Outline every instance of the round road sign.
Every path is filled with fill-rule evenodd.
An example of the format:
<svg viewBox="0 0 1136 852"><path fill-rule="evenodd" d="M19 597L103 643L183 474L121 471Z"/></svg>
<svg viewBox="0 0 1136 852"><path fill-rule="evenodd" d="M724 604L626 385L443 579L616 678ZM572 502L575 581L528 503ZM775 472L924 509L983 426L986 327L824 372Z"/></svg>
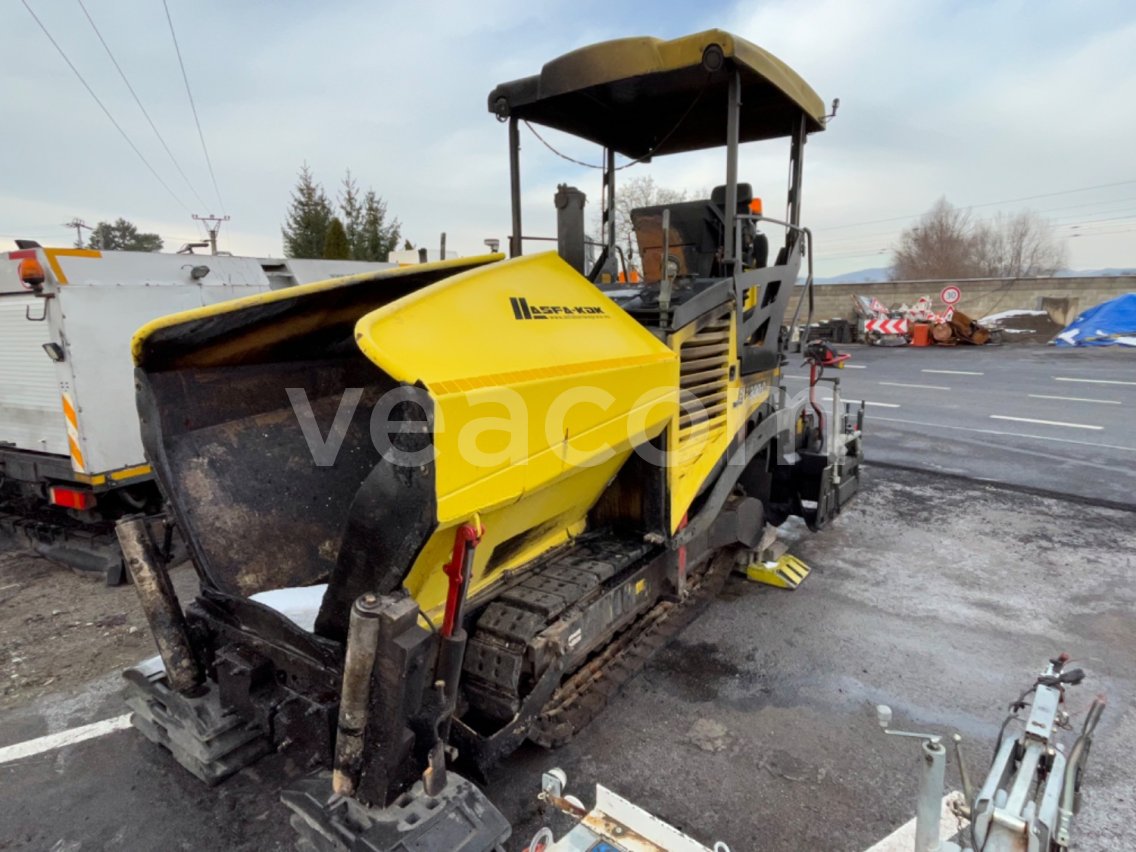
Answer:
<svg viewBox="0 0 1136 852"><path fill-rule="evenodd" d="M940 295L940 299L944 304L953 306L959 302L961 298L961 290L956 286L950 285L942 289Z"/></svg>

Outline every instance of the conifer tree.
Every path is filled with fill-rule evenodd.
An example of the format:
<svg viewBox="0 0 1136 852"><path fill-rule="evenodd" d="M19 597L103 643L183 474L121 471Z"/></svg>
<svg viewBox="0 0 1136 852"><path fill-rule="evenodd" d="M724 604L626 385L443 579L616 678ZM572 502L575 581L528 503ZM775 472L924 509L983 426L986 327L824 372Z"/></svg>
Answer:
<svg viewBox="0 0 1136 852"><path fill-rule="evenodd" d="M362 243L362 233L364 221L364 211L358 184L348 169L342 183L338 201L343 225L349 246L351 259L362 259L363 248Z"/></svg>
<svg viewBox="0 0 1136 852"><path fill-rule="evenodd" d="M302 166L297 184L292 193L291 201L282 230L284 252L287 257L304 258L319 258L324 256L324 244L332 218L332 208L322 187L316 183L306 162Z"/></svg>
<svg viewBox="0 0 1136 852"><path fill-rule="evenodd" d="M365 261L386 261L390 252L399 246L401 224L396 218L388 222L386 202L370 188L364 195L349 169L343 180L337 200L340 216L335 217L335 211L321 185L316 182L306 162L301 168L282 229L284 252L287 257L306 258L340 257ZM337 244L328 249L324 244L332 232L333 219L338 217L338 230L343 233L348 252L341 256L342 248Z"/></svg>
<svg viewBox="0 0 1136 852"><path fill-rule="evenodd" d="M330 222L324 242L323 251L323 258L328 259L343 260L350 259L350 247L345 227L338 217L333 217Z"/></svg>
<svg viewBox="0 0 1136 852"><path fill-rule="evenodd" d="M401 225L396 218L391 223L386 222L387 210L386 203L372 190L368 190L363 201L363 218L357 259L371 261L386 261L390 252L396 248L399 242Z"/></svg>

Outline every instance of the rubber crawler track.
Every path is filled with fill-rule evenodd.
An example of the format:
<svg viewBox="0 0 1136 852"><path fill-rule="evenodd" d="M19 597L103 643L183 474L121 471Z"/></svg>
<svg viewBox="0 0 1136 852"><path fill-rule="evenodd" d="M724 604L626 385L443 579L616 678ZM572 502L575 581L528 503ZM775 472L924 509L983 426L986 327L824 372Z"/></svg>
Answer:
<svg viewBox="0 0 1136 852"><path fill-rule="evenodd" d="M733 567L734 552L729 550L712 557L704 571L692 580L689 594L682 602L662 601L611 642L591 660L562 683L534 721L528 735L531 740L543 746L553 748L566 744L601 712L622 687L644 667L651 657L691 622L706 604L721 590Z"/></svg>

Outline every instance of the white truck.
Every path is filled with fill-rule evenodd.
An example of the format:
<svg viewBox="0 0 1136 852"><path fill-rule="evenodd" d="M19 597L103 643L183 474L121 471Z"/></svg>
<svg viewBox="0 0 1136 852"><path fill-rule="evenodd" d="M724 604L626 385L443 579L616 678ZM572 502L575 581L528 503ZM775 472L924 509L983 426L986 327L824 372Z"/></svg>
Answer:
<svg viewBox="0 0 1136 852"><path fill-rule="evenodd" d="M157 512L162 500L144 455L135 408L131 340L136 329L159 316L266 291L394 266L388 263L130 252L45 247L18 240L19 250L0 253L0 527L25 536L36 550L81 571L106 573L108 582L118 582L124 576L112 522L126 513Z"/></svg>

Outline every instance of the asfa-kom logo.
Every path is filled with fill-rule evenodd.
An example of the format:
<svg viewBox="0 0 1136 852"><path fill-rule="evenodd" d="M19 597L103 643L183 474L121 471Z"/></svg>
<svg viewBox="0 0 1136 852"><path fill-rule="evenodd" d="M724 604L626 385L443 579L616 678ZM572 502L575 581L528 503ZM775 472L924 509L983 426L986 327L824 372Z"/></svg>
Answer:
<svg viewBox="0 0 1136 852"><path fill-rule="evenodd" d="M516 320L543 320L552 319L556 320L575 319L606 319L610 316L605 312L602 306L594 305L579 305L575 306L555 305L530 305L525 297L510 297L510 303Z"/></svg>

